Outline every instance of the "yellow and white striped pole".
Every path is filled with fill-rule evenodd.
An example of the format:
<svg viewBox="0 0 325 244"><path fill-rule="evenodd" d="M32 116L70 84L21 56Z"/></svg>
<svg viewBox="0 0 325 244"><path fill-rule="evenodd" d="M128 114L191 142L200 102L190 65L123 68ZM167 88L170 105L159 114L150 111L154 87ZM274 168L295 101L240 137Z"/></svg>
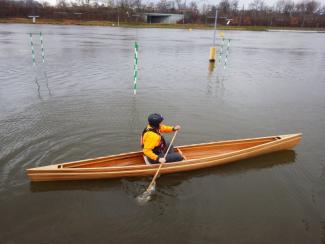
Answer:
<svg viewBox="0 0 325 244"><path fill-rule="evenodd" d="M215 17L214 30L213 45L214 46L210 48L210 52L209 59L210 62L215 62L216 51L216 47L215 43L216 39L216 35L217 19L217 15L218 11L217 13L218 10L216 9Z"/></svg>

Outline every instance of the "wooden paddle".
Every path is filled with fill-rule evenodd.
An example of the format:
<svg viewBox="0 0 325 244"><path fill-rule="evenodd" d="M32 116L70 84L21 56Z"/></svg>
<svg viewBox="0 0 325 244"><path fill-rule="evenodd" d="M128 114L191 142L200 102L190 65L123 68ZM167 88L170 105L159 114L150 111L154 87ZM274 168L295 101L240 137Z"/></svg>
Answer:
<svg viewBox="0 0 325 244"><path fill-rule="evenodd" d="M164 163L160 163L160 165L153 178L151 182L146 190L143 194L144 195L150 194L152 188L155 184L155 181L163 164ZM175 131L174 135L165 154L164 157L165 160L166 158L166 157L171 147L176 136L178 131Z"/></svg>

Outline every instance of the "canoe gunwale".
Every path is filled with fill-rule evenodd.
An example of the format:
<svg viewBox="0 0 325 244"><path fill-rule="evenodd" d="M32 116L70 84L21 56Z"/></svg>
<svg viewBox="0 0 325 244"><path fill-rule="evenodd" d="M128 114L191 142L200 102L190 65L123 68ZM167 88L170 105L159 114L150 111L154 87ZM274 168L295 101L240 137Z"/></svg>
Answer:
<svg viewBox="0 0 325 244"><path fill-rule="evenodd" d="M84 163L92 163L92 162L92 161L96 160L96 162L94 162L93 163L97 163L97 160L99 161L102 160L113 160L116 158L126 158L130 157L135 156L138 154L142 156L142 151L133 151L135 152L122 153L113 155L98 157L97 158L80 160L71 162L54 164L55 165L48 165L51 166L57 166L61 165L60 170L67 169L69 168L69 166L72 168L77 169L77 167L71 167L75 164ZM240 139L232 140L218 141L205 143L193 144L174 147L179 149L186 148L205 146L210 146L227 143L228 144L232 144L251 141L270 139L274 139L278 137L283 137L288 135L282 135L280 136L259 137L257 138ZM132 167L133 165L128 165L130 166L108 166L109 168L118 167L124 168L125 167ZM40 169L44 167L49 167L47 166L40 166L35 168L29 169L28 170L36 169L36 168ZM299 134L291 134L288 136L293 135L301 135ZM143 166L141 165L134 165L135 166ZM103 168L105 167L100 167Z"/></svg>

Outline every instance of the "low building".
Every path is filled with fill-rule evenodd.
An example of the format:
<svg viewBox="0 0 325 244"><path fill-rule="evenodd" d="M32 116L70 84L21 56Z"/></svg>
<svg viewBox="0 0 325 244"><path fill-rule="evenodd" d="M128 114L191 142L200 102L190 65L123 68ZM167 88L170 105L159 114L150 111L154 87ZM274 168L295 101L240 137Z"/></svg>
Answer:
<svg viewBox="0 0 325 244"><path fill-rule="evenodd" d="M145 13L144 16L144 21L148 23L159 23L170 24L174 24L182 20L183 20L184 16L183 14L179 14L161 13Z"/></svg>

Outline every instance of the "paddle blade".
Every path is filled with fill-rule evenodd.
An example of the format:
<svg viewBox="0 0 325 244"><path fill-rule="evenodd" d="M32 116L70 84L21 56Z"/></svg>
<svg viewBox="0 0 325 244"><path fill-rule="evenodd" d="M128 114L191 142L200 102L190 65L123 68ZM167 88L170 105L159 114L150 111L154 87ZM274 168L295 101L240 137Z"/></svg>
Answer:
<svg viewBox="0 0 325 244"><path fill-rule="evenodd" d="M151 200L151 196L155 191L155 184L156 183L152 184L149 188L136 198L137 202L141 205L143 205L147 202Z"/></svg>

